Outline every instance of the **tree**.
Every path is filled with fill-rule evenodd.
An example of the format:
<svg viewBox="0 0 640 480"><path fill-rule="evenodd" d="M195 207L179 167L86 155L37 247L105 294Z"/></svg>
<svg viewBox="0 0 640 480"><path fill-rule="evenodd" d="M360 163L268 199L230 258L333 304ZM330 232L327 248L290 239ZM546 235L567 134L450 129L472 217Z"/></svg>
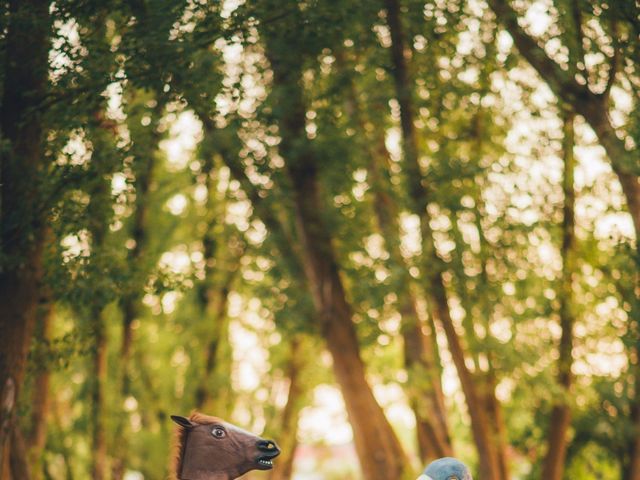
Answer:
<svg viewBox="0 0 640 480"><path fill-rule="evenodd" d="M637 18L626 13L634 11L634 7L626 2L610 14L598 13L598 5L590 5L591 11L586 13L576 1L558 1L555 6L560 14L562 37L570 53L568 68L564 69L555 59L548 55L535 37L531 36L519 22L520 16L507 0L491 0L489 4L499 22L506 27L520 53L538 73L557 97L585 119L597 136L600 143L606 151L624 192L628 209L634 224L636 239L640 237L640 188L637 149L629 148L629 141L619 137L619 131L612 123L609 114L612 108L611 91L619 75L630 70L632 76L637 74L634 67L623 68L628 62L633 66L637 48L637 41L626 42L626 48L621 47L625 38L637 36ZM608 76L604 88L591 80L593 76L585 66L585 52L583 46L585 35L583 21L588 14L605 27L613 48L610 54L604 56L608 63L595 67L599 69L608 68ZM631 458L640 458L640 438L636 431L630 440ZM627 471L627 479L640 479L640 462L632 462ZM632 130L621 134L635 143L639 140ZM640 432L639 415L634 413L631 417Z"/></svg>
<svg viewBox="0 0 640 480"><path fill-rule="evenodd" d="M412 102L412 89L409 82L405 57L405 42L401 24L399 3L395 0L386 1L387 19L393 43L391 48L397 97L400 108L403 143L404 168L411 199L411 209L420 219L426 286L431 315L441 323L445 332L467 402L472 422L472 428L481 463L480 474L488 478L503 478L507 471L501 471L499 456L489 417L485 409L484 403L475 381L465 362L465 351L453 324L448 304L448 296L442 276L446 267L438 256L430 224L431 218L428 209L432 187L426 182L420 165Z"/></svg>
<svg viewBox="0 0 640 480"><path fill-rule="evenodd" d="M543 478L561 480L566 457L567 433L570 424L571 408L568 403L572 381L572 374L571 369L573 361L573 330L575 322L572 306L575 246L575 218L574 210L575 206L574 179L575 161L573 152L574 142L574 133L573 129L574 115L568 111L563 113L563 153L564 166L563 189L564 196L563 215L563 234L561 251L563 260L559 316L562 332L559 348L558 373L558 383L563 389L560 403L554 406L551 416L549 434L548 449L543 468Z"/></svg>
<svg viewBox="0 0 640 480"><path fill-rule="evenodd" d="M296 228L302 247L302 262L320 323L320 330L332 355L334 372L342 392L354 433L354 440L363 471L368 479L401 478L406 474L406 462L403 450L366 380L364 365L360 356L358 342L352 320L353 311L347 299L334 252L330 233L320 213L323 209L318 176L320 165L312 144L308 139L304 129L306 108L301 87L301 70L304 59L300 52L291 52L289 48L295 40L287 35L287 31L277 26L262 25L261 34L266 46L266 54L273 70L274 82L271 103L278 106L275 116L281 134L280 153L285 159L286 174L291 185L294 202Z"/></svg>
<svg viewBox="0 0 640 480"><path fill-rule="evenodd" d="M1 122L3 144L0 176L2 180L1 211L2 232L1 245L0 299L3 306L0 316L0 329L3 333L0 343L0 397L2 405L0 412L0 473L8 479L10 440L14 428L15 412L24 378L27 355L36 321L39 285L42 278L43 221L45 212L42 207L42 180L44 155L42 111L39 107L47 91L49 24L48 2L35 0L26 2L10 2L8 10L8 24L6 36L7 51L4 68Z"/></svg>

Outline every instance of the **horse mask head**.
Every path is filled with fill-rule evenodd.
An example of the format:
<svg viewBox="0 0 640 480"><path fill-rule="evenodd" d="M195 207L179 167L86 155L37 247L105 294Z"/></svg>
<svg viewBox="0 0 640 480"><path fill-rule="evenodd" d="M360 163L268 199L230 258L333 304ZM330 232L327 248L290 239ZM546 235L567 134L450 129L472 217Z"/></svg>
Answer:
<svg viewBox="0 0 640 480"><path fill-rule="evenodd" d="M176 468L176 475L179 480L232 480L251 470L268 470L273 468L273 459L281 453L273 441L263 439L226 422L216 417L195 413L188 418L177 416L171 416L172 420L181 427L178 433L179 447Z"/></svg>

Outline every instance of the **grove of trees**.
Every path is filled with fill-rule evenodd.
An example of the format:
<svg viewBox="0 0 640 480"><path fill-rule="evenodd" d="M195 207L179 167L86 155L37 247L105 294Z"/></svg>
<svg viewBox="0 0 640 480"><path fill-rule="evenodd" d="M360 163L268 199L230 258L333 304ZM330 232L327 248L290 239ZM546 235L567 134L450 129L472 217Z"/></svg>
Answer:
<svg viewBox="0 0 640 480"><path fill-rule="evenodd" d="M11 0L0 3L0 480L86 479L102 480L163 479L170 475L172 426L169 416L198 409L275 438L283 452L274 470L251 478L292 479L297 447L314 443L301 429L320 388L330 386L340 391L360 471L341 474L318 463L318 479L412 480L427 460L454 455L469 463L480 480L640 479L640 71L640 5L632 0ZM389 413L396 408L410 415L408 426Z"/></svg>

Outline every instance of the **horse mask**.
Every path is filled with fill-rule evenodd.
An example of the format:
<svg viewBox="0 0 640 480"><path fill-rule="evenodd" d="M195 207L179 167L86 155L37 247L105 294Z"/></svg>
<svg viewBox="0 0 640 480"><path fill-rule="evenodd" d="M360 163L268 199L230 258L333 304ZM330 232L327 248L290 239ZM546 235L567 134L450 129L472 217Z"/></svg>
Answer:
<svg viewBox="0 0 640 480"><path fill-rule="evenodd" d="M226 422L216 417L195 413L188 418L177 416L171 416L172 420L180 426L178 434L178 454L175 471L178 480L231 480L237 478L251 470L269 470L273 468L273 459L281 453L274 441L263 439Z"/></svg>

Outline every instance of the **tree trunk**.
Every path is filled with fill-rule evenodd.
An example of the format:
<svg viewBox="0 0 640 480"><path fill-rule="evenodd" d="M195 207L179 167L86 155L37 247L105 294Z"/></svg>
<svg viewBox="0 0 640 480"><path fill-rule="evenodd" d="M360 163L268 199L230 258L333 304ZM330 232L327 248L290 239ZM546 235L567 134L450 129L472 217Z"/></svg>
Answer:
<svg viewBox="0 0 640 480"><path fill-rule="evenodd" d="M465 312L462 322L466 340L475 373L473 379L485 404L501 477L505 479L509 479L507 452L507 432L502 407L496 395L496 389L498 381L494 364L494 353L490 350L482 350L482 341L476 334L475 327L474 308L479 308L481 313L477 317L482 321L486 336L490 336L493 304L488 295L490 288L490 281L487 269L487 258L491 254L481 221L483 216L481 212L484 204L481 193L482 179L476 177L476 187L469 192L475 204L474 218L480 246L479 258L481 269L474 291L467 289L463 258L465 242L458 223L459 217L454 213L451 218L453 239L456 245L456 253L452 270L455 273L459 272L460 277L456 283L458 297ZM476 111L472 123L472 150L480 165L483 152L483 133L482 111ZM482 353L487 365L485 370L481 369L480 353Z"/></svg>
<svg viewBox="0 0 640 480"><path fill-rule="evenodd" d="M303 377L307 361L305 357L304 346L300 338L292 338L291 343L291 352L287 374L290 382L287 400L282 416L278 440L282 453L269 476L269 480L288 480L292 479L294 458L298 442L297 436L299 416L304 404L304 399L306 392L306 386Z"/></svg>
<svg viewBox="0 0 640 480"><path fill-rule="evenodd" d="M627 149L624 141L618 137L609 117L610 105L608 92L599 95L592 92L588 86L577 83L574 77L548 56L543 48L537 43L536 39L530 36L518 22L518 14L511 6L508 0L489 0L489 5L500 22L506 27L521 55L528 61L559 99L570 106L574 112L582 116L594 131L611 162L613 170L619 178L635 230L637 248L640 253L640 184L638 172L640 157L637 148ZM628 447L630 463L625 470L625 480L640 480L640 414L638 414L640 398L636 392L635 405L630 420L635 427L628 441ZM631 373L635 384L640 386L640 372L635 367ZM610 87L615 79L612 75L608 81ZM569 424L569 417L558 418ZM615 68L611 69L615 76Z"/></svg>
<svg viewBox="0 0 640 480"><path fill-rule="evenodd" d="M567 435L571 419L571 409L569 403L572 380L572 375L571 371L573 360L572 350L573 346L573 328L575 320L572 310L575 245L575 229L574 208L575 202L574 179L575 160L573 152L574 144L574 114L569 112L563 112L563 149L564 169L563 188L564 196L561 251L563 262L563 267L559 298L560 304L559 314L561 330L557 380L562 391L559 397L559 402L553 406L548 434L548 450L544 460L541 478L545 480L562 480L568 442Z"/></svg>
<svg viewBox="0 0 640 480"><path fill-rule="evenodd" d="M508 436L502 406L496 395L496 390L498 383L497 372L494 363L494 355L492 351L484 351L488 365L488 372L481 379L488 405L487 409L498 459L498 463L502 479L506 480L510 478L507 454ZM486 210L481 189L482 182L478 181L479 188L473 193L475 208L474 215L476 228L480 242L480 258L481 270L479 278L479 290L480 302L485 331L489 335L493 313L493 303L488 294L491 282L487 267L487 261L492 254L482 224L482 212ZM475 138L473 142L473 147L478 158L478 164L481 164L483 152L483 143L485 135L482 111L478 110L473 120L473 134ZM471 315L471 310L467 310L468 314Z"/></svg>
<svg viewBox="0 0 640 480"><path fill-rule="evenodd" d="M485 394L487 413L489 417L489 423L492 428L492 436L495 446L499 471L502 479L507 480L510 478L508 461L506 448L507 444L507 429L503 413L502 406L496 395L496 387L497 385L495 371L491 365L491 361L489 358L490 369L486 376L482 379L483 383L482 385L485 389Z"/></svg>
<svg viewBox="0 0 640 480"><path fill-rule="evenodd" d="M456 247L455 265L452 272L461 272L460 277L456 283L456 292L465 313L462 323L468 348L471 350L470 359L473 363L474 372L473 379L484 402L493 436L501 478L508 479L508 464L506 452L507 438L506 427L501 405L496 396L497 380L492 351L486 349L482 351L482 340L476 335L474 321L474 308L479 306L481 311L480 316L487 336L490 336L491 308L484 289L488 286L489 282L486 270L485 245L486 241L484 237L479 219L479 212L475 211L476 225L481 246L480 261L482 265L478 283L475 287L476 295L465 286L464 265L462 259L464 241L457 222L457 216L452 216L452 234ZM487 365L485 370L481 369L480 353L484 355ZM476 205L482 201L478 198L474 198ZM480 145L475 146L480 152Z"/></svg>
<svg viewBox="0 0 640 480"><path fill-rule="evenodd" d="M104 322L102 315L102 308L98 308L93 311L92 322L92 334L94 341L94 349L92 355L92 367L91 406L91 420L92 460L91 471L93 480L102 480L106 478L107 466L107 447L105 425L105 391L107 372L107 341Z"/></svg>
<svg viewBox="0 0 640 480"><path fill-rule="evenodd" d="M495 437L484 397L479 393L472 374L465 362L465 356L463 347L456 331L449 311L446 291L441 272L428 272L429 301L432 305L431 309L441 323L446 335L453 361L456 367L471 419L471 429L478 453L480 462L480 478L497 479L502 479L499 456L496 447L499 441ZM439 260L431 262L436 264Z"/></svg>
<svg viewBox="0 0 640 480"><path fill-rule="evenodd" d="M88 323L93 344L91 355L89 390L90 404L89 410L90 414L89 420L91 439L91 470L93 480L102 480L108 477L108 451L106 421L106 394L108 375L107 363L108 359L108 347L107 326L104 316L105 307L114 300L111 296L100 291L94 291L91 304L78 306L88 317ZM109 224L113 211L111 204L111 176L114 168L119 167L119 156L114 148L113 130L109 128L104 119L104 110L97 110L94 117L96 121L87 131L93 146L90 165L95 181L89 190L90 200L87 207L88 229L91 234L91 253L89 260L99 269L104 267L105 262L109 260L106 247ZM117 441L123 441L122 435Z"/></svg>
<svg viewBox="0 0 640 480"><path fill-rule="evenodd" d="M267 52L274 74L274 101L280 103L277 116L281 138L280 151L286 162L286 170L292 185L298 236L302 244L303 267L321 324L321 331L333 360L333 368L337 381L340 386L354 434L354 442L365 478L369 480L386 480L403 478L407 471L407 461L398 439L375 398L366 377L352 315L351 307L346 298L328 228L321 215L324 207L320 194L317 173L318 163L305 131L305 107L300 82L300 64L291 63L300 60L293 57L280 58L269 47L269 42L267 37Z"/></svg>
<svg viewBox="0 0 640 480"><path fill-rule="evenodd" d="M13 0L8 3L8 25L5 34L5 62L1 118L2 140L7 143L2 149L0 164L0 302L0 423L0 475L8 475L9 455L15 412L24 378L27 356L36 320L39 283L42 277L43 210L39 199L40 171L44 159L42 139L43 130L39 103L45 95L48 67L49 2L42 0Z"/></svg>
<svg viewBox="0 0 640 480"><path fill-rule="evenodd" d="M466 364L464 348L456 331L450 313L446 289L442 275L446 267L437 254L430 224L430 216L427 209L429 193L419 161L417 137L413 123L414 119L412 96L412 90L407 69L405 42L400 16L400 6L397 0L386 0L387 18L392 40L391 54L394 67L393 72L401 115L400 116L403 143L404 169L407 178L412 210L419 217L422 239L422 272L426 279L427 296L431 315L440 322L446 335L451 353L466 399L471 421L471 428L480 459L480 475L482 479L497 480L502 478L495 440L484 400L478 390L471 372Z"/></svg>
<svg viewBox="0 0 640 480"><path fill-rule="evenodd" d="M222 358L221 351L223 346L228 343L229 325L227 313L228 300L235 272L228 272L226 283L217 289L210 286L206 287L204 303L200 306L209 326L208 343L205 352L205 371L196 390L196 408L200 410L208 409L221 416L227 415L226 408L229 403L225 397L229 388L224 388L225 383L229 381L230 371L223 371L221 363Z"/></svg>
<svg viewBox="0 0 640 480"><path fill-rule="evenodd" d="M128 393L129 387L129 364L133 339L132 323L139 315L142 288L146 280L144 264L148 246L149 200L150 191L154 175L155 153L161 138L161 134L158 130L158 123L164 109L164 102L157 101L156 106L150 114L154 120L153 124L148 127L151 131L145 136L133 139L134 143L134 163L133 167L135 174L135 209L131 234L134 244L128 255L129 263L137 276L136 280L140 288L123 298L122 302L123 320L123 327L121 349L122 369L123 375L121 388L123 395Z"/></svg>
<svg viewBox="0 0 640 480"><path fill-rule="evenodd" d="M640 408L638 400L640 396L638 393L639 384L638 379L640 375L637 371L639 368L637 364L632 366L636 371L634 380L636 381L633 403L631 409L632 413L631 418L634 434L628 442L627 450L628 454L628 461L623 464L623 480L640 480L640 456L636 453L640 451L640 424Z"/></svg>
<svg viewBox="0 0 640 480"><path fill-rule="evenodd" d="M634 339L634 343L629 349L628 355L629 367L629 382L633 384L632 394L630 400L630 417L631 425L630 432L627 436L626 446L622 466L623 474L622 476L623 480L640 480L640 448L640 335L637 334L640 330L640 302L636 301L632 308L627 329L627 335ZM636 272L635 277L635 285L640 285L640 273ZM634 295L633 289L630 293Z"/></svg>
<svg viewBox="0 0 640 480"><path fill-rule="evenodd" d="M141 315L141 299L146 281L148 237L149 196L154 174L155 154L161 136L157 129L158 121L164 109L164 103L158 101L151 115L154 120L148 135L133 139L135 157L133 167L135 174L135 208L131 233L133 246L128 255L128 261L134 276L134 281L126 295L121 300L120 305L122 313L122 334L120 352L120 404L123 405L131 390L131 361L134 338L133 323ZM116 436L119 440L114 447L113 455L112 476L114 480L121 480L124 476L126 470L128 447L127 425L129 424L129 413L123 410L119 412L119 418L117 419Z"/></svg>
<svg viewBox="0 0 640 480"><path fill-rule="evenodd" d="M401 316L401 328L404 344L404 365L408 375L404 388L416 420L416 433L420 458L425 461L453 454L448 428L446 411L441 384L439 362L433 322L425 326L418 315L418 300L413 287L414 281L409 273L409 266L403 256L401 249L401 227L399 223L399 209L396 201L391 192L391 181L387 178L390 171L390 155L386 147L384 126L374 124L372 139L366 123L377 123L365 117L360 105L354 83L350 82L349 102L356 125L367 142L370 157L368 172L377 223L389 253L391 277L398 299L398 311ZM343 55L336 54L338 64L344 64Z"/></svg>
<svg viewBox="0 0 640 480"><path fill-rule="evenodd" d="M618 177L627 201L629 212L632 218L637 239L640 239L640 178L637 173L640 165L640 157L637 150L627 150L623 141L618 136L610 121L608 113L609 105L605 98L593 96L589 102L577 101L572 107L578 113L583 116L593 129L612 162L612 168Z"/></svg>
<svg viewBox="0 0 640 480"><path fill-rule="evenodd" d="M334 373L341 388L354 433L354 440L365 478L375 480L402 478L406 465L406 459L399 442L366 380L364 365L360 357L358 341L352 319L352 311L347 301L327 229L319 214L323 207L320 201L315 168L297 157L288 168L294 188L297 224L304 251L304 267L318 314L321 320L321 330L333 359ZM283 138L281 145L283 157L292 158L285 138L300 139L299 135L292 138L286 128L281 127Z"/></svg>
<svg viewBox="0 0 640 480"><path fill-rule="evenodd" d="M381 131L375 141L377 148L372 154L369 171L372 191L374 195L374 206L377 220L393 265L391 269L398 299L398 309L402 320L401 327L404 343L404 362L408 375L406 389L410 404L416 419L416 428L420 457L424 461L446 456L452 456L453 452L449 434L437 356L435 352L434 330L431 325L424 325L419 316L416 295L412 288L413 281L408 271L409 267L402 255L400 238L401 230L398 219L399 212L394 200L388 191L389 185L383 178L389 167L389 154L385 145L384 136Z"/></svg>
<svg viewBox="0 0 640 480"><path fill-rule="evenodd" d="M35 376L31 404L30 428L27 439L29 463L32 467L31 475L34 480L42 479L42 455L46 443L50 396L49 386L51 373L47 365L38 365L38 370ZM38 322L36 336L45 343L50 337L54 309L50 292L46 292L41 299L38 314Z"/></svg>
<svg viewBox="0 0 640 480"><path fill-rule="evenodd" d="M28 463L28 452L24 436L20 427L16 426L12 432L12 436L10 456L11 474L10 478L13 480L30 480L31 476L30 471L30 466Z"/></svg>
<svg viewBox="0 0 640 480"><path fill-rule="evenodd" d="M220 416L226 416L230 405L229 390L230 366L226 360L227 357L229 320L227 314L228 300L232 285L240 266L240 259L243 252L232 251L229 232L225 230L224 222L219 221L226 216L226 192L220 196L218 192L218 181L216 163L217 151L216 130L214 124L207 119L203 122L205 137L202 155L202 173L205 177L205 185L207 189L207 200L204 206L205 213L203 219L207 226L203 236L204 278L196 287L197 303L201 316L207 320L206 346L204 362L205 368L196 389L195 400L197 409L213 411ZM200 112L203 117L205 112Z"/></svg>
<svg viewBox="0 0 640 480"><path fill-rule="evenodd" d="M79 308L85 310L88 317L88 323L93 344L91 355L89 394L90 402L91 448L92 452L91 469L93 480L103 480L107 475L107 446L105 417L106 413L107 354L108 343L106 325L103 313L109 298L96 291L89 306L80 305ZM90 261L99 266L104 260L103 255L107 236L109 220L112 211L110 204L109 164L108 159L111 134L98 124L95 130L89 132L94 146L90 165L97 182L91 186L89 206L87 206L88 228L91 234L91 252Z"/></svg>

